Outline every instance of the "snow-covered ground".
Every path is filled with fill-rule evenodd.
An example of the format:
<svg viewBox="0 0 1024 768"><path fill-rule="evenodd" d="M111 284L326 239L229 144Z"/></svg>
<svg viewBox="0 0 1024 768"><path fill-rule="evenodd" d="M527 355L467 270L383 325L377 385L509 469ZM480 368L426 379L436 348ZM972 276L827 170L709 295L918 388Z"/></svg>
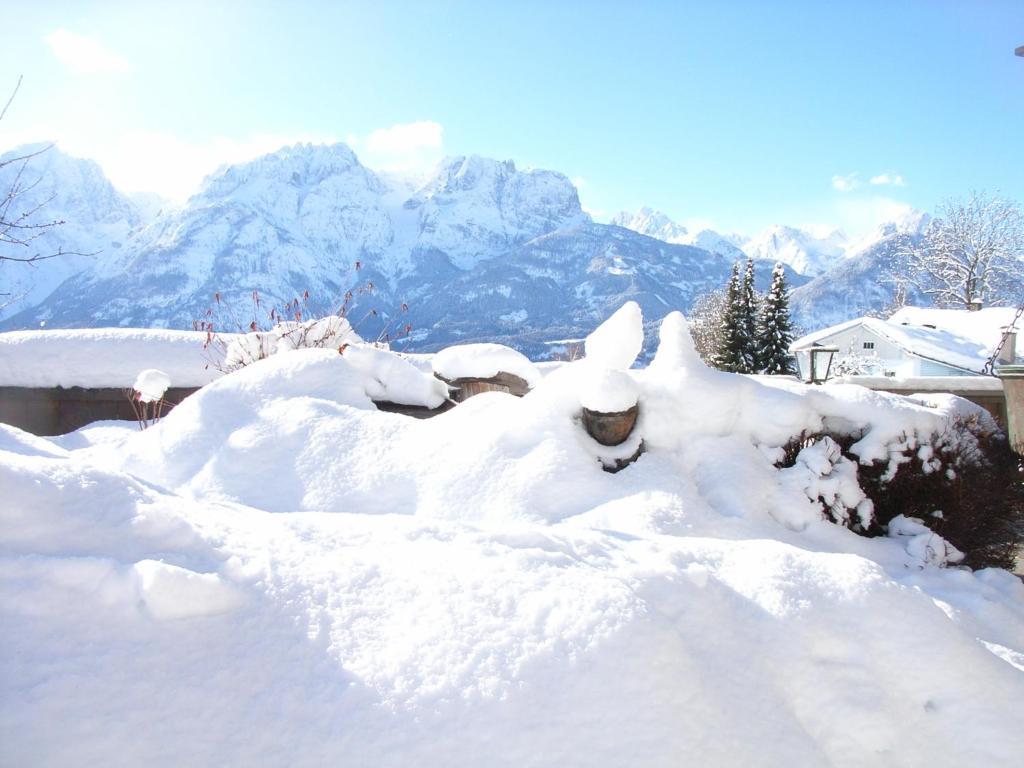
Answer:
<svg viewBox="0 0 1024 768"><path fill-rule="evenodd" d="M853 515L868 515L851 463L813 446L788 470L775 467L781 445L794 434L840 423L865 430L855 454L879 460L938 429L969 404L938 394L920 402L846 385L824 388L716 372L701 365L678 312L664 320L658 354L647 369L630 369L640 313L629 306L587 341L587 358L552 370L523 399L487 392L425 422L378 411L368 399L388 367L325 349L281 353L215 380L146 431L106 422L51 440L0 426L0 765L481 766L871 766L1018 765L1024 750L1024 585L1008 572L935 567L913 521L901 521L888 538L867 539L823 520L822 498ZM579 422L580 393L597 380L609 401L621 381L640 405L641 458L615 475L600 469L609 452L586 435ZM400 369L402 391L415 387L412 365Z"/></svg>

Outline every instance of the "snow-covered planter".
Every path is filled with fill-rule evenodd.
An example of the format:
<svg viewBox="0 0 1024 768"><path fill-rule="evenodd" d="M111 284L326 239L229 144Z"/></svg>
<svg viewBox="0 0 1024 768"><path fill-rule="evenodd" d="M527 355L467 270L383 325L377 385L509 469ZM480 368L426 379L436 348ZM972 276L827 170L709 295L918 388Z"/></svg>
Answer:
<svg viewBox="0 0 1024 768"><path fill-rule="evenodd" d="M517 396L523 396L540 381L540 373L531 361L521 353L504 345L489 343L478 343L452 346L440 351L432 361L432 368L436 377L447 384L452 389L452 398L457 402L461 402L477 394L488 391L503 392Z"/></svg>
<svg viewBox="0 0 1024 768"><path fill-rule="evenodd" d="M639 391L636 383L627 372L606 369L596 373L586 384L581 396L582 414L582 421L587 433L599 443L606 446L616 446L625 442L633 431L639 413L638 400Z"/></svg>
<svg viewBox="0 0 1024 768"><path fill-rule="evenodd" d="M597 444L614 450L604 452L599 457L605 471L617 472L635 461L644 450L643 441L634 431L640 412L640 386L629 370L634 363L643 345L643 321L640 307L634 302L627 302L584 340L586 356L579 364L582 372L579 399L581 408L580 419L585 431Z"/></svg>

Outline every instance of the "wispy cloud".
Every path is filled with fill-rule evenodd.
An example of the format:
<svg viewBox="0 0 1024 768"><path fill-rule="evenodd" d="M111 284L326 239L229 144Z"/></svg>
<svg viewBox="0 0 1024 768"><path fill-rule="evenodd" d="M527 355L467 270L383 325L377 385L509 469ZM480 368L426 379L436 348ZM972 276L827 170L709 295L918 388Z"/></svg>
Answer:
<svg viewBox="0 0 1024 768"><path fill-rule="evenodd" d="M243 163L296 143L331 144L343 140L356 150L361 162L375 170L421 173L436 165L442 155L443 131L441 124L426 121L394 126L364 135L349 134L344 136L304 133L285 134L265 133L231 137L217 136L196 142L168 132L134 131L112 131L66 121L29 126L15 131L0 125L0 152L22 144L48 140L70 155L96 160L115 186L126 192L154 192L174 202L183 202L199 189L202 179L224 165Z"/></svg>
<svg viewBox="0 0 1024 768"><path fill-rule="evenodd" d="M843 175L834 175L831 181L832 187L837 191L845 193L854 191L864 186L864 182L861 181L859 171ZM892 171L886 171L870 177L867 183L872 186L888 186L901 187L906 186L905 179L899 174Z"/></svg>
<svg viewBox="0 0 1024 768"><path fill-rule="evenodd" d="M855 235L870 232L880 224L899 220L913 210L908 203L879 195L865 196L845 197L838 200L829 218L837 222L847 234Z"/></svg>
<svg viewBox="0 0 1024 768"><path fill-rule="evenodd" d="M60 150L74 156L95 160L114 185L125 192L153 192L173 202L183 202L199 188L203 178L224 165L246 162L296 143L331 144L338 140L334 136L306 134L254 134L244 137L217 136L204 141L190 141L169 133L132 131L118 132L82 129L69 122L55 125L37 125L30 130L0 131L0 151L42 139L54 142Z"/></svg>
<svg viewBox="0 0 1024 768"><path fill-rule="evenodd" d="M417 121L412 123L400 124L372 131L364 140L356 140L355 144L360 147L360 158L371 168L395 171L413 171L422 170L433 166L441 159L443 150L443 126L435 121Z"/></svg>
<svg viewBox="0 0 1024 768"><path fill-rule="evenodd" d="M96 40L63 29L59 29L44 38L57 58L66 66L72 70L80 73L91 74L125 72L131 68L127 59L111 50Z"/></svg>
<svg viewBox="0 0 1024 768"><path fill-rule="evenodd" d="M902 187L906 185L904 178L900 175L890 171L885 172L875 176L870 179L870 184L877 186L891 186Z"/></svg>
<svg viewBox="0 0 1024 768"><path fill-rule="evenodd" d="M859 174L855 172L844 176L836 175L832 176L832 188L840 192L849 192L858 188L861 184L858 178Z"/></svg>

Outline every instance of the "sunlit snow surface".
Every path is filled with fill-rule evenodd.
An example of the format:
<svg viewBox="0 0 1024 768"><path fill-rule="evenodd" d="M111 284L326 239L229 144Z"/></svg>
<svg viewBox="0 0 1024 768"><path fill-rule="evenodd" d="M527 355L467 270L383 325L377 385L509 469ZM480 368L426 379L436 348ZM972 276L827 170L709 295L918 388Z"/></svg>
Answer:
<svg viewBox="0 0 1024 768"><path fill-rule="evenodd" d="M819 456L782 472L772 462L786 438L838 418L864 426L859 456L884 459L891 444L938 429L962 403L946 399L934 407L853 387L811 388L710 371L696 360L682 316L672 314L662 328L662 347L650 368L628 370L639 399L645 454L617 475L601 471L600 451L578 424L579 392L596 367L585 360L553 370L524 399L486 392L426 422L374 410L363 370L332 351L302 350L274 356L213 382L144 433L106 422L51 440L0 426L0 765L709 766L1018 765L1024 748L1019 712L1024 701L1024 586L1009 573L934 568L909 551L904 536L869 540L821 520L821 506L807 497Z"/></svg>

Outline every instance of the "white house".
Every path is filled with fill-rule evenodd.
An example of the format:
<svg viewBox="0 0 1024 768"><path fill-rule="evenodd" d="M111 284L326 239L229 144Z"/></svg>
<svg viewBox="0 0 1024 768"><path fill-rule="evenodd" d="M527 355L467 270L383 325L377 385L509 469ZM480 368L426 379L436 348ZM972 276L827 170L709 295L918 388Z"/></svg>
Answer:
<svg viewBox="0 0 1024 768"><path fill-rule="evenodd" d="M832 362L832 375L880 376L901 379L925 377L979 376L1002 339L1005 329L1015 320L1016 308L988 308L975 311L905 307L886 320L864 317L817 331L795 341L789 349L797 358L802 379L809 380L808 351L816 346L838 347ZM1024 334L1011 333L996 362L1009 362L1024 357Z"/></svg>

